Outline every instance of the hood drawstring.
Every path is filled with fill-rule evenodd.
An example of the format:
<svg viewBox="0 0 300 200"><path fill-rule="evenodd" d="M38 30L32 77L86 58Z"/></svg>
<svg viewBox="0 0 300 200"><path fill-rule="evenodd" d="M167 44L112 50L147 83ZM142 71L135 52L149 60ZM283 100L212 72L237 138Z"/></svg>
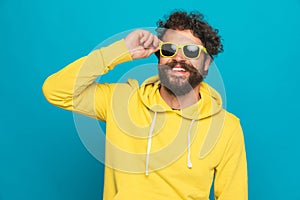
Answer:
<svg viewBox="0 0 300 200"><path fill-rule="evenodd" d="M152 137L156 120L157 112L155 112L154 115L150 128L148 136L147 152L146 155L146 164L145 175L148 176L149 174L149 167L150 153L152 142ZM191 144L191 138L190 138L192 126L195 121L193 118L189 127L187 138L188 142L187 149L188 153L187 158L187 164L188 168L192 168L191 156L191 152L190 148Z"/></svg>
<svg viewBox="0 0 300 200"><path fill-rule="evenodd" d="M192 168L191 155L190 145L191 145L190 133L192 128L192 126L195 121L194 118L191 123L189 128L187 137L188 141L188 150L187 148L188 152L187 163L188 168L192 169L190 168Z"/></svg>
<svg viewBox="0 0 300 200"><path fill-rule="evenodd" d="M154 115L150 128L150 130L148 136L147 152L146 157L146 168L145 175L148 176L149 172L149 165L150 153L152 141L152 137L154 128L155 125L157 112L155 112Z"/></svg>

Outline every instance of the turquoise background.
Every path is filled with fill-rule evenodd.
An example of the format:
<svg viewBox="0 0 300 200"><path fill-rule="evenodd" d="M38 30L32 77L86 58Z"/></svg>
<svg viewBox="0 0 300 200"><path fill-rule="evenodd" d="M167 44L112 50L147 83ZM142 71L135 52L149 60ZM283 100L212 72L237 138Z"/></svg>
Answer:
<svg viewBox="0 0 300 200"><path fill-rule="evenodd" d="M215 60L225 83L227 99L227 109L239 117L243 126L247 150L249 177L249 199L273 200L278 199L300 199L299 186L299 111L299 84L300 64L299 60L300 30L300 0L246 1L207 1L202 0L172 1L97 1L93 0L75 1L0 0L0 51L1 61L0 96L1 113L0 128L0 200L26 199L30 200L73 199L102 199L103 166L86 149L79 138L75 127L72 113L57 108L47 103L41 91L44 79L75 59L87 54L101 42L115 34L139 27L155 26L157 20L174 8L180 8L190 10L197 9L205 14L209 22L218 29L224 40L224 53L219 55ZM115 72L115 76L122 74L124 70L128 70L131 66L126 66L121 70ZM130 65L135 66L134 61Z"/></svg>

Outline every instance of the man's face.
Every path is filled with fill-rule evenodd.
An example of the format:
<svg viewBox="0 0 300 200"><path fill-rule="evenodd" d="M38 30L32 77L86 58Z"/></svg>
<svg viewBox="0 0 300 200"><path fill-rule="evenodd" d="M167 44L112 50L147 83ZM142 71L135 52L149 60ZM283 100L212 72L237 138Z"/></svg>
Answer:
<svg viewBox="0 0 300 200"><path fill-rule="evenodd" d="M160 56L159 67L159 76L162 84L170 93L175 95L180 96L184 95L192 90L199 85L203 78L204 72L208 70L209 62L205 62L205 58L211 58L202 51L197 59L192 59L186 58L183 53L181 48L177 50L177 54L173 57L168 58L166 57ZM177 30L172 30L168 29L165 33L164 37L162 38L163 42L170 42L174 44L190 44L203 45L200 39L196 37L192 34L190 30L185 30L181 31Z"/></svg>

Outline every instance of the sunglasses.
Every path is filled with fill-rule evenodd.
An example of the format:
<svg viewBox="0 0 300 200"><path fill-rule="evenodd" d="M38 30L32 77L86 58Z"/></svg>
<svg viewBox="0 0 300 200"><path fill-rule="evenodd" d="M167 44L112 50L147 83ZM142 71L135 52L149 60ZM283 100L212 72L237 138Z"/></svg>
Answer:
<svg viewBox="0 0 300 200"><path fill-rule="evenodd" d="M160 55L163 57L170 58L174 57L178 53L178 49L181 48L183 55L188 59L198 59L202 50L206 53L207 53L207 51L205 47L200 45L190 44L176 44L169 42L162 42L159 44L160 50Z"/></svg>

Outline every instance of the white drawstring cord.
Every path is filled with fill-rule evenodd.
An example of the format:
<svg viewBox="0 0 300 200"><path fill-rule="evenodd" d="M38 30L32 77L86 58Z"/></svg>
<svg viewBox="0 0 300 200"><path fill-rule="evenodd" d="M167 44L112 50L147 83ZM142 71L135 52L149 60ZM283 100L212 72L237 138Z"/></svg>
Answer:
<svg viewBox="0 0 300 200"><path fill-rule="evenodd" d="M148 136L147 154L146 155L146 166L145 175L148 176L149 172L149 165L150 153L152 141L152 136L155 124L156 118L156 114L157 114L155 111L154 115L150 128Z"/></svg>
<svg viewBox="0 0 300 200"><path fill-rule="evenodd" d="M191 156L191 152L190 147L191 143L190 139L191 141L190 136L190 134L192 126L195 120L192 120L192 121L189 128L188 133L188 137L187 135L188 139L188 151L187 164L188 168L192 169L190 168L192 168Z"/></svg>

